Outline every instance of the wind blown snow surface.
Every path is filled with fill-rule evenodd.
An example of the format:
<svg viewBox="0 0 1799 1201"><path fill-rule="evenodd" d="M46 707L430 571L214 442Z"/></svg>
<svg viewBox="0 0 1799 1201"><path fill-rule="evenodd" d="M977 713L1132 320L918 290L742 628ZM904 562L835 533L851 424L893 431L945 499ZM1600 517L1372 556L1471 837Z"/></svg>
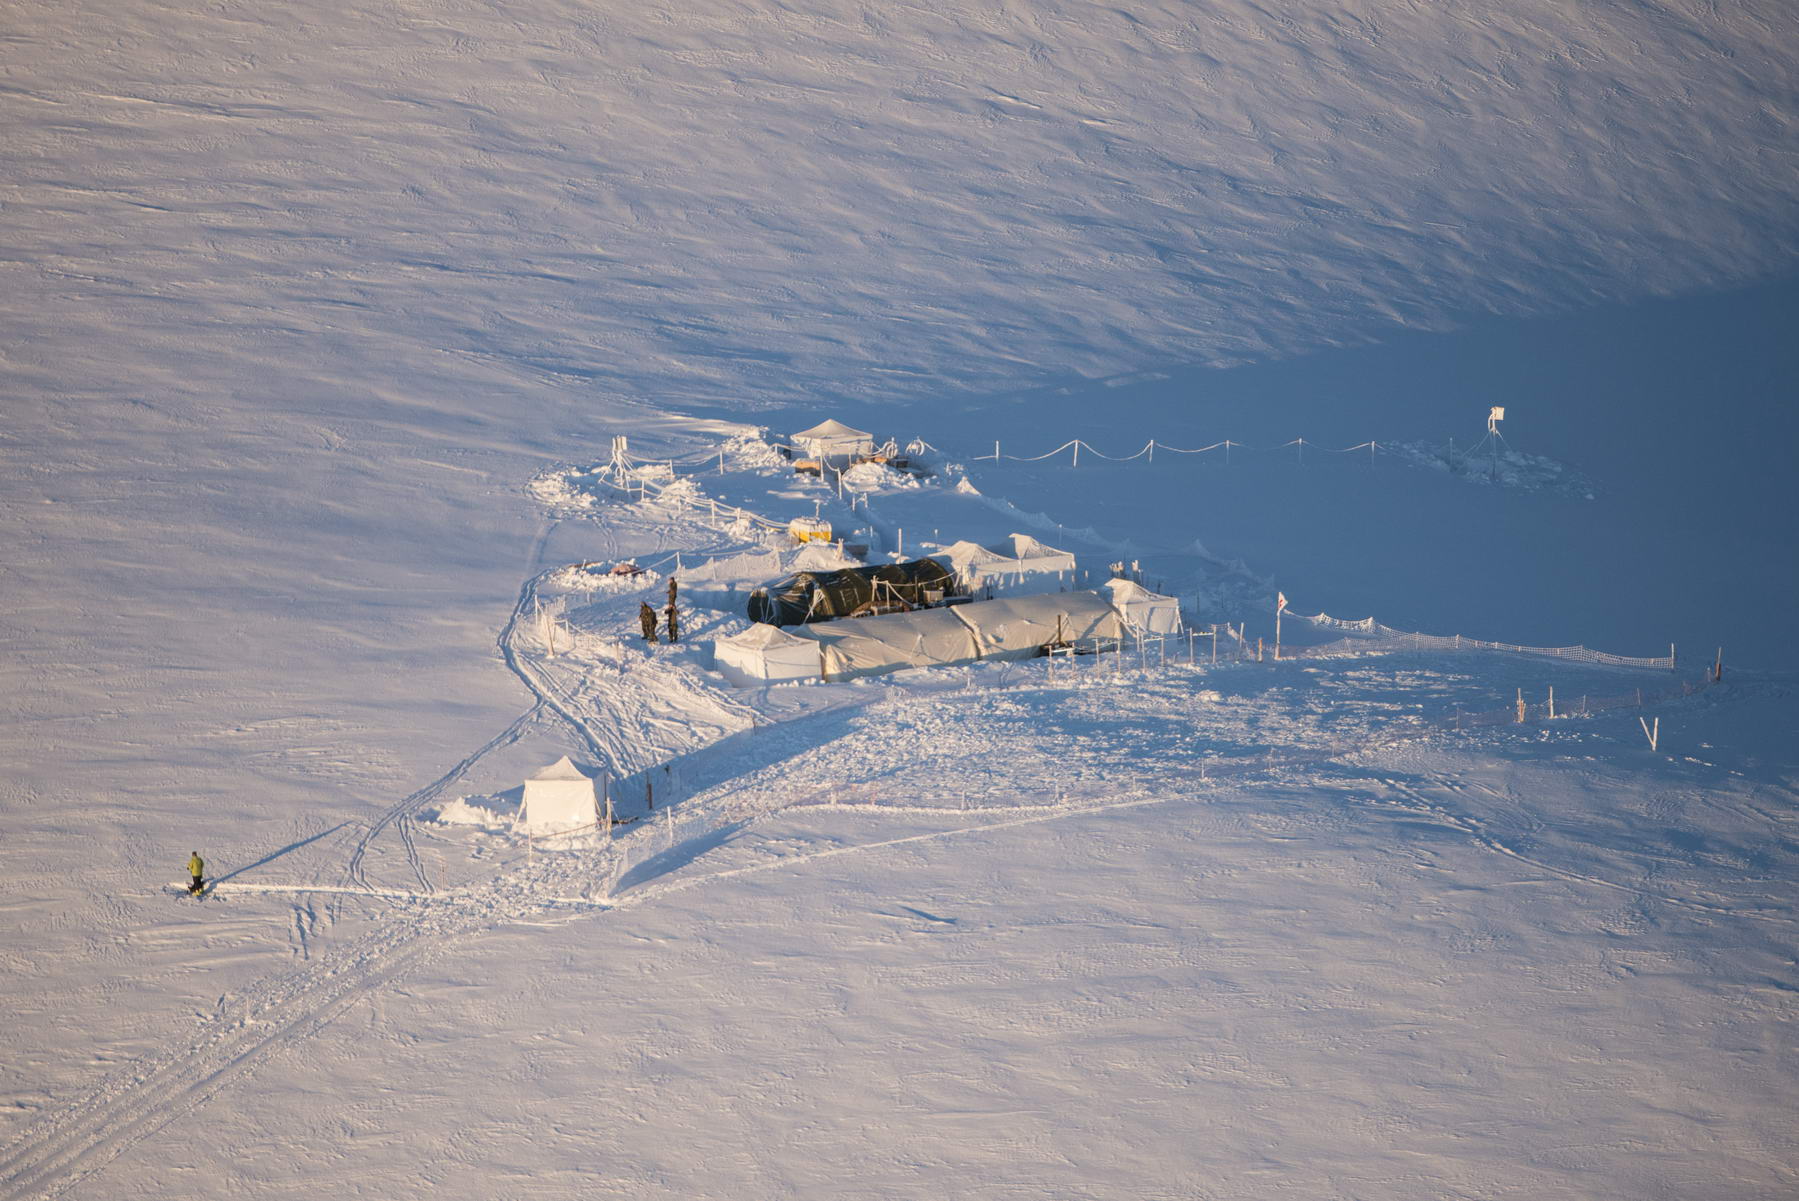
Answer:
<svg viewBox="0 0 1799 1201"><path fill-rule="evenodd" d="M0 24L0 953L0 1197L1790 1197L1795 1191L1795 795L1790 354L1799 185L1794 15L1783 3L877 4L174 6L114 1L10 6ZM1181 596L1189 619L1272 637L1270 599L1436 632L1653 655L1681 642L1676 675L1456 654L1212 665L1200 649L914 673L858 684L734 690L710 670L704 640L743 618L694 605L682 647L643 648L631 618L674 557L740 554L757 538L686 507L607 491L592 471L617 433L706 496L784 519L822 508L876 549L1029 531L1098 571L1124 557ZM1178 466L982 463L989 442L1443 441L1508 403L1519 452L1569 466L1595 495L1478 486L1395 460ZM795 430L829 414L940 447L922 484L869 487L864 508L783 472L748 419ZM564 753L617 772L624 825L614 837L539 848L505 827L524 774ZM1457 731L1457 718L1558 698L1652 694L1645 707ZM641 591L574 588L569 563L649 564ZM167 889L196 847L221 883L202 903ZM1724 683L1656 702L1727 642ZM561 647L542 641L541 603L562 604Z"/></svg>

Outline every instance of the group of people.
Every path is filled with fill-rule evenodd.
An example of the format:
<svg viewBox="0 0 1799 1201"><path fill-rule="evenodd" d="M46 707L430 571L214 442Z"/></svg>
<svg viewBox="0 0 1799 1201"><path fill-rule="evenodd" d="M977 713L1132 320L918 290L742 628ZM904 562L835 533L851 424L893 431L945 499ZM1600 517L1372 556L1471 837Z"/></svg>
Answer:
<svg viewBox="0 0 1799 1201"><path fill-rule="evenodd" d="M676 602L677 592L677 581L671 576L667 586L667 603L663 613L665 619L667 639L670 644L677 643L679 639L679 622ZM645 601L640 603L640 622L644 640L650 643L658 643L658 612Z"/></svg>

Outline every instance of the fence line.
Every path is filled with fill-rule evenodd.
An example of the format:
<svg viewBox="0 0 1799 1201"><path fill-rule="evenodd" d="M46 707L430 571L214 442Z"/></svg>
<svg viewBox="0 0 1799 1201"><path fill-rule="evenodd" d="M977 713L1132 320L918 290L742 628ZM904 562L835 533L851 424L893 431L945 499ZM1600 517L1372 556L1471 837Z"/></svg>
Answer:
<svg viewBox="0 0 1799 1201"><path fill-rule="evenodd" d="M1079 438L1071 439L1053 450L1037 455L1021 456L1001 453L999 441L994 442L994 453L974 456L971 461L995 461L1036 462L1046 460L1072 449L1072 464L1077 467L1082 449L1094 456L1111 462L1126 462L1141 458L1152 462L1156 451L1185 455L1199 455L1222 450L1228 463L1232 449L1263 452L1296 448L1301 463L1307 447L1333 454L1344 454L1367 450L1371 460L1382 449L1377 441L1372 439L1347 447L1324 446L1301 437L1276 446L1258 446L1228 439L1198 448L1174 447L1151 438L1135 453L1124 455L1107 454Z"/></svg>
<svg viewBox="0 0 1799 1201"><path fill-rule="evenodd" d="M1666 701L1696 695L1718 682L1709 670L1698 680L1682 680L1679 686L1653 690L1636 689L1630 692L1599 696L1584 694L1557 702L1553 687L1548 689L1547 698L1540 702L1525 700L1521 690L1513 704L1503 708L1470 712L1458 706L1454 714L1437 718L1437 723L1447 728L1464 729L1510 724L1531 724L1584 717L1616 709L1640 709Z"/></svg>
<svg viewBox="0 0 1799 1201"><path fill-rule="evenodd" d="M1304 621L1320 628L1367 635L1360 639L1347 637L1321 646L1282 648L1282 659L1323 658L1351 654L1412 650L1486 650L1563 659L1568 661L1657 670L1673 670L1677 664L1672 643L1668 656L1645 657L1617 655L1580 646L1556 647L1536 647L1470 638L1462 635L1441 636L1401 630L1383 625L1371 617L1353 621L1335 618L1323 613L1308 616L1289 612L1288 619Z"/></svg>

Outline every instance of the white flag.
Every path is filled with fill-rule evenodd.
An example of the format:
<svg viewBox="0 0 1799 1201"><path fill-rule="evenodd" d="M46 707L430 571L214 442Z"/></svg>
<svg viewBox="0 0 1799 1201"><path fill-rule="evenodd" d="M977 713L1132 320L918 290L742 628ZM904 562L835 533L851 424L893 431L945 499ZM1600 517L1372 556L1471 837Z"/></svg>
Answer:
<svg viewBox="0 0 1799 1201"><path fill-rule="evenodd" d="M1277 592L1277 611L1283 611L1288 605L1288 601L1283 592Z"/></svg>

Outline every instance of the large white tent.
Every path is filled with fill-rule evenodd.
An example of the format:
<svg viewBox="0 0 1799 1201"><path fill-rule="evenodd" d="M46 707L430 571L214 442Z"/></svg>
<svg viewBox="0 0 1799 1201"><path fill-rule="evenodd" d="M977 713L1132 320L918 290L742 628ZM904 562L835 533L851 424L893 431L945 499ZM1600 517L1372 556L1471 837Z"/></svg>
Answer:
<svg viewBox="0 0 1799 1201"><path fill-rule="evenodd" d="M1181 623L1179 601L1175 598L1155 593L1128 579L1113 579L1105 585L1111 596L1111 603L1132 630L1149 634L1168 634L1178 632Z"/></svg>
<svg viewBox="0 0 1799 1201"><path fill-rule="evenodd" d="M752 685L775 681L821 677L821 653L818 641L798 636L774 625L758 623L745 632L714 641L715 666L726 678L739 685Z"/></svg>
<svg viewBox="0 0 1799 1201"><path fill-rule="evenodd" d="M875 447L872 434L857 430L833 419L828 419L813 427L792 435L793 446L806 457L821 460L841 459L871 453Z"/></svg>
<svg viewBox="0 0 1799 1201"><path fill-rule="evenodd" d="M599 802L595 777L576 765L565 755L552 764L533 773L525 779L520 824L525 830L538 835L594 826L599 820Z"/></svg>
<svg viewBox="0 0 1799 1201"><path fill-rule="evenodd" d="M953 610L975 636L981 659L1022 659L1036 656L1044 646L1060 641L1073 643L1120 638L1124 627L1118 615L1102 594L1090 590L1004 598L957 607Z"/></svg>
<svg viewBox="0 0 1799 1201"><path fill-rule="evenodd" d="M822 653L823 677L832 681L887 673L913 667L942 666L971 662L981 657L970 628L958 618L958 611L970 605L808 624L794 628L793 633L816 642Z"/></svg>
<svg viewBox="0 0 1799 1201"><path fill-rule="evenodd" d="M1023 659L1037 656L1044 646L1060 641L1089 644L1122 638L1125 625L1103 595L1093 590L1007 598L912 612L799 625L782 632L818 648L819 662L814 671L833 681L883 674L915 667L949 666L987 659Z"/></svg>

